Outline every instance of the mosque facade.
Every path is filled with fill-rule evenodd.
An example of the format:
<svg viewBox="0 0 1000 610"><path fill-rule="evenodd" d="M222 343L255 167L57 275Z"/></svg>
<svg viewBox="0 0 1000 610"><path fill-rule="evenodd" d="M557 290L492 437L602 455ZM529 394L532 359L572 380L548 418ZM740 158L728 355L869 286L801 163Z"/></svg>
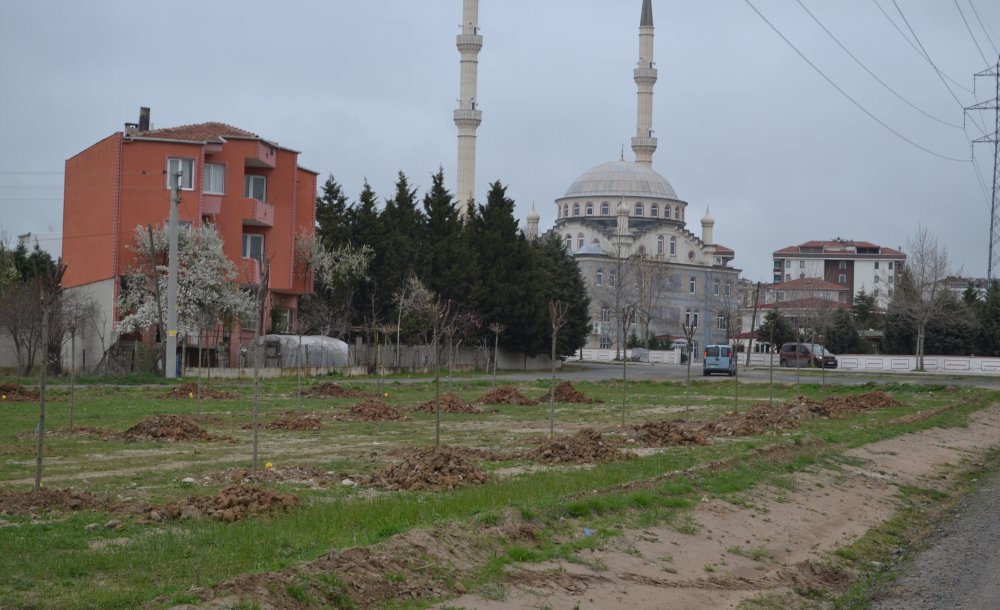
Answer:
<svg viewBox="0 0 1000 610"><path fill-rule="evenodd" d="M639 33L639 60L633 74L637 87L637 129L631 140L634 162L621 158L590 168L571 184L563 196L555 200L556 220L551 231L558 235L575 258L588 287L591 304L592 331L587 346L594 348L620 348L633 332L642 341L647 335L674 339L685 335L685 326L692 330L694 354L702 344L725 343L736 331L738 269L731 266L736 253L714 241L714 219L707 209L701 220L701 235L689 231L686 222L688 203L680 198L667 180L652 168L652 158L658 144L652 128L653 88L658 76L653 59L653 17L651 0L643 0ZM526 235L530 238L538 235L539 214L533 210L528 214Z"/></svg>

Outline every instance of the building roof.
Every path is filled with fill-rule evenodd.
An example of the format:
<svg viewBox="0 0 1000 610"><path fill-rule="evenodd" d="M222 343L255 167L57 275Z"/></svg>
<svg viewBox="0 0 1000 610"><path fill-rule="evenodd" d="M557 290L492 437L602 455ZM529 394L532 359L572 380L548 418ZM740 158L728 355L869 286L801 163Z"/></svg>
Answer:
<svg viewBox="0 0 1000 610"><path fill-rule="evenodd" d="M651 4L651 0L643 0L641 16L640 22L640 26L653 26L653 16Z"/></svg>
<svg viewBox="0 0 1000 610"><path fill-rule="evenodd" d="M762 303L758 306L763 309L800 310L813 310L832 307L834 308L849 309L853 306L849 303L814 297L782 301L778 301L771 303Z"/></svg>
<svg viewBox="0 0 1000 610"><path fill-rule="evenodd" d="M832 240L816 240L808 241L798 245L782 248L773 252L773 257L781 257L791 255L814 256L819 255L831 258L851 258L855 256L878 256L900 258L905 258L905 254L899 250L878 245L870 242L849 240L840 238L836 238Z"/></svg>
<svg viewBox="0 0 1000 610"><path fill-rule="evenodd" d="M734 256L736 252L732 249L727 247L720 244L714 244L715 250L717 254L724 256Z"/></svg>
<svg viewBox="0 0 1000 610"><path fill-rule="evenodd" d="M220 141L226 138L261 139L257 134L220 122L207 122L195 124L136 132L133 137L163 139L198 142Z"/></svg>
<svg viewBox="0 0 1000 610"><path fill-rule="evenodd" d="M563 197L588 197L613 199L632 198L659 198L677 200L677 195L670 183L661 175L647 166L623 160L617 160L596 166L583 174L571 184Z"/></svg>
<svg viewBox="0 0 1000 610"><path fill-rule="evenodd" d="M830 282L824 280L819 278L800 278L780 283L776 283L771 286L774 290L797 291L811 291L815 290L822 291L846 291L850 290L848 286Z"/></svg>

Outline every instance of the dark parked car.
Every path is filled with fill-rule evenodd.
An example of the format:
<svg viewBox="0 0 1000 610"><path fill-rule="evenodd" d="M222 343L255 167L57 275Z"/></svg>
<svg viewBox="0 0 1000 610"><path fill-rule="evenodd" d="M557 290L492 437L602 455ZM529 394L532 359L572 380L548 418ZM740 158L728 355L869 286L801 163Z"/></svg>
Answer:
<svg viewBox="0 0 1000 610"><path fill-rule="evenodd" d="M811 366L819 368L837 368L837 361L836 356L817 343L801 343L791 342L782 345L779 355L779 362L781 367L800 367Z"/></svg>

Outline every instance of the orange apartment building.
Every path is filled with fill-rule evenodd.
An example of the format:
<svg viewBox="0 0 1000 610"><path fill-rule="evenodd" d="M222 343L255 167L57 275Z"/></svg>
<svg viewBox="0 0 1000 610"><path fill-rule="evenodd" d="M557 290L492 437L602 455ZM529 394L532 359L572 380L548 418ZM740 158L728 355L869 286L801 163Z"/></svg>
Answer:
<svg viewBox="0 0 1000 610"><path fill-rule="evenodd" d="M117 339L115 328L121 279L133 262L132 246L136 226L165 226L170 212L169 174L181 173L179 221L192 224L213 223L224 242L225 253L236 264L242 283L259 284L263 257L270 259L267 311L282 311L286 320L295 319L298 297L311 289L311 282L295 270L294 245L296 235L314 230L317 173L298 166L298 152L239 128L214 122L150 130L149 108L141 108L139 123L126 123L124 131L111 134L66 161L63 221L63 258L68 266L62 283L68 292L81 291L96 300L102 313L88 335L78 339L77 365L93 366ZM252 329L231 338L231 347L248 344ZM235 365L238 349L228 349L228 365Z"/></svg>

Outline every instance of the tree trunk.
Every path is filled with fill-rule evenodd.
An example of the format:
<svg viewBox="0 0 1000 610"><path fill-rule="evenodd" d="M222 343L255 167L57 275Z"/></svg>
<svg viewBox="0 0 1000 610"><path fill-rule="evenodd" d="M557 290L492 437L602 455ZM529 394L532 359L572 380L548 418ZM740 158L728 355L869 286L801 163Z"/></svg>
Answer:
<svg viewBox="0 0 1000 610"><path fill-rule="evenodd" d="M43 460L46 405L46 386L47 358L43 357L42 361L40 382L39 401L39 421L37 433L36 454L36 467L34 483L34 489L37 491L41 489L41 483ZM48 332L48 304L43 297L42 302L42 327L41 329L43 345L47 344Z"/></svg>
<svg viewBox="0 0 1000 610"><path fill-rule="evenodd" d="M70 382L70 397L69 420L69 429L71 433L74 428L75 396L75 332L71 334L71 359Z"/></svg>
<svg viewBox="0 0 1000 610"><path fill-rule="evenodd" d="M434 367L435 375L435 445L440 447L440 422L441 418L440 389L439 358L438 353L438 333L435 327L433 334Z"/></svg>

